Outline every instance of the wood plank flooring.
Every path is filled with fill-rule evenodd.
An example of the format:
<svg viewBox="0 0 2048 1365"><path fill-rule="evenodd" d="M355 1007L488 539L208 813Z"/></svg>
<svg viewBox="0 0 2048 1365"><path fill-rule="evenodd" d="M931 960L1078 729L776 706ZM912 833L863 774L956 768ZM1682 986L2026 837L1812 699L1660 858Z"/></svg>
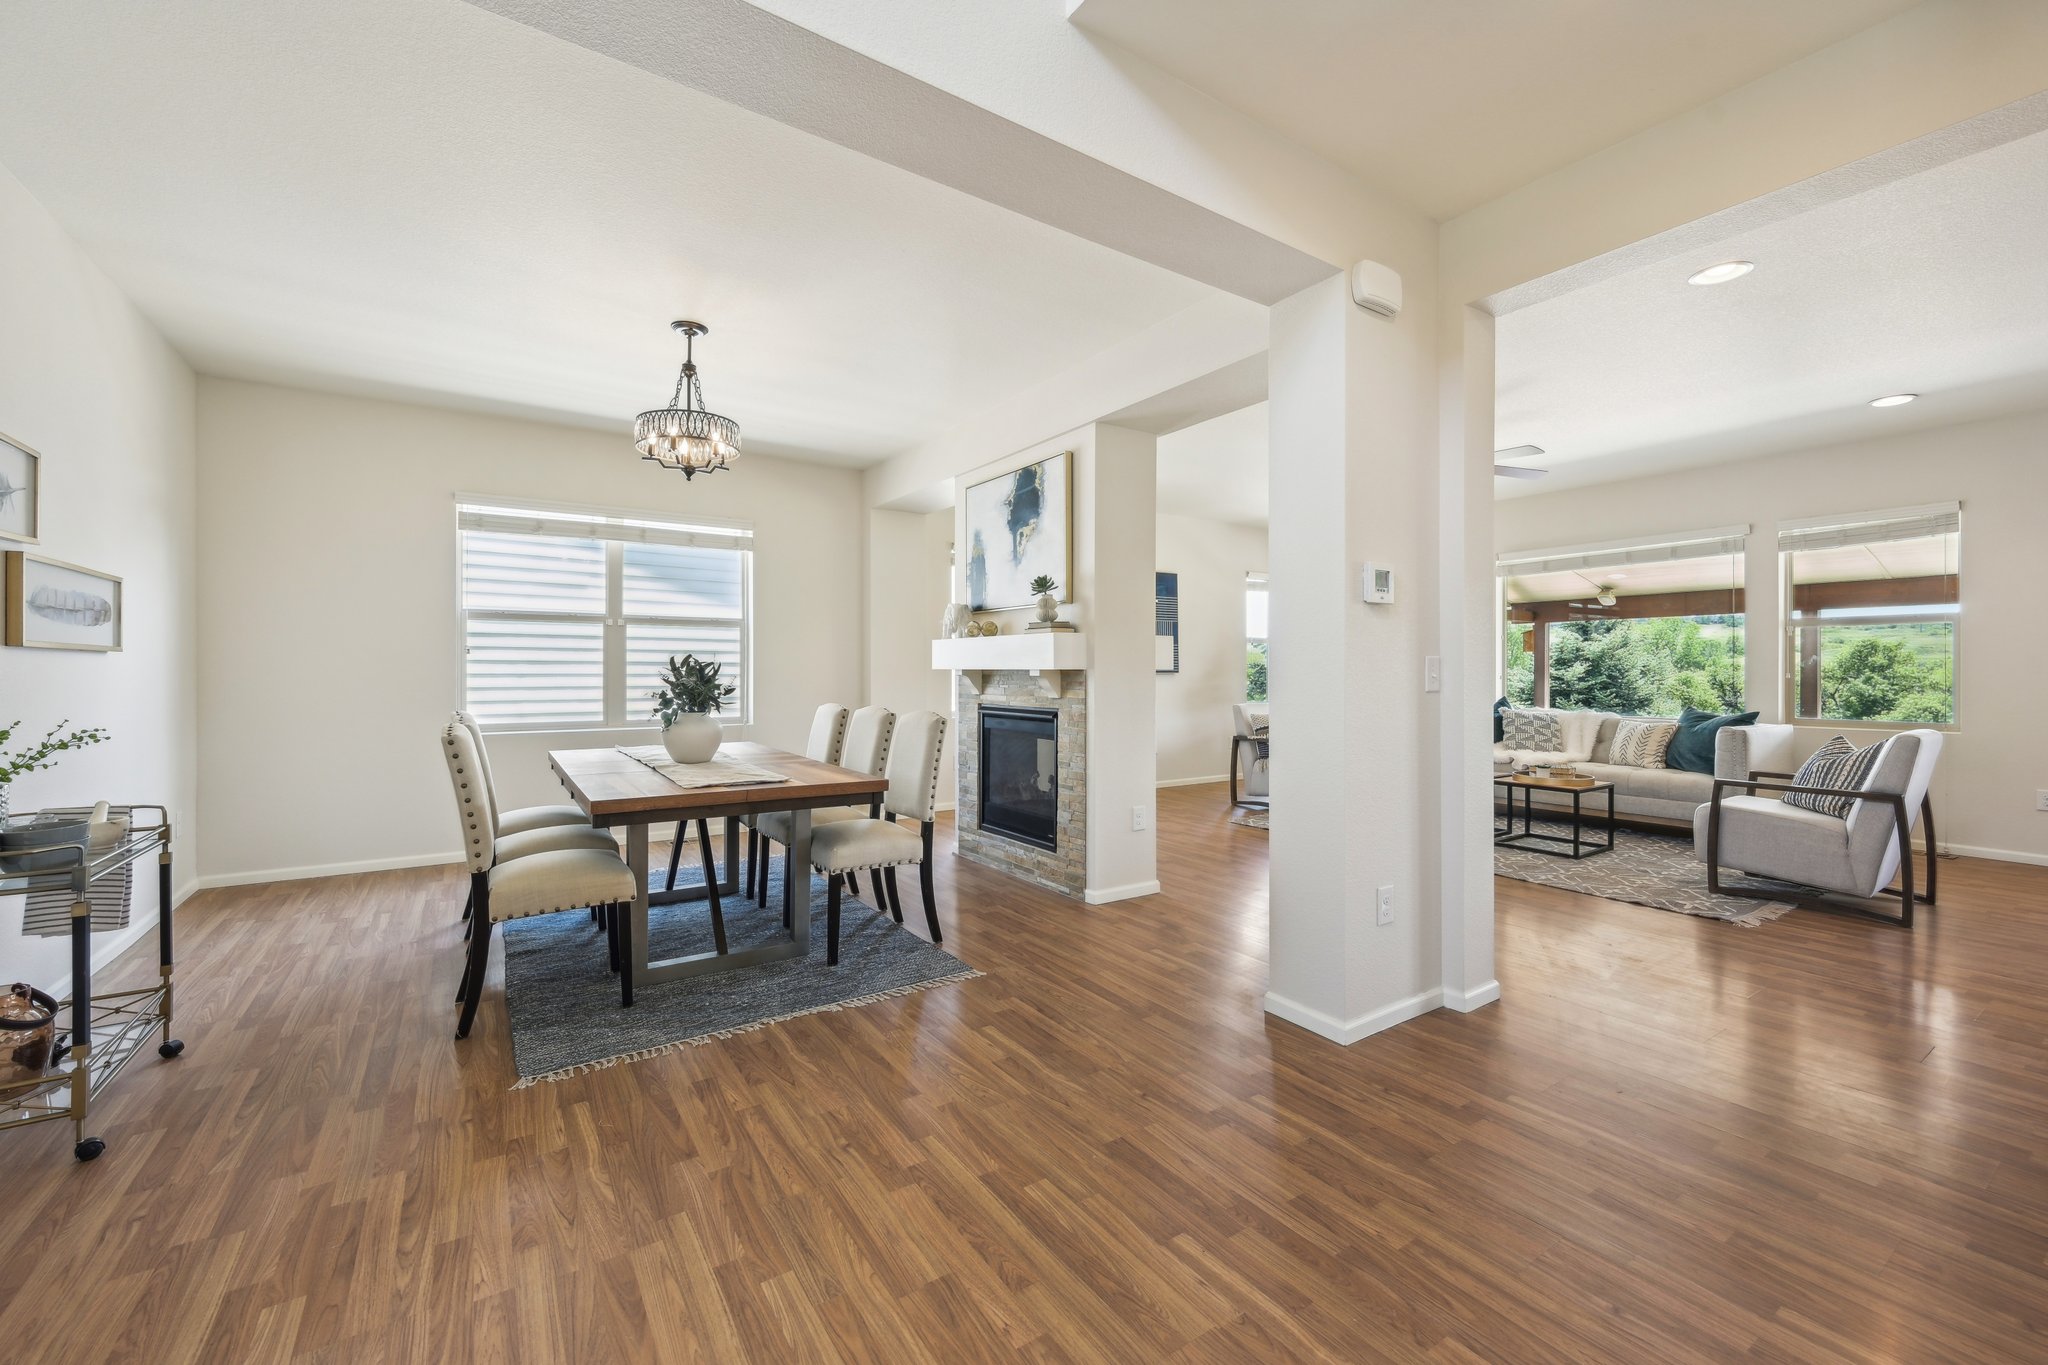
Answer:
<svg viewBox="0 0 2048 1365"><path fill-rule="evenodd" d="M205 892L181 912L181 1061L140 1060L99 1111L107 1156L76 1166L66 1125L0 1136L0 1356L23 1362L985 1360L1106 1361L2043 1361L2048 1343L2048 870L1961 860L1943 866L1943 902L1913 934L1803 911L1755 931L1500 881L1500 1004L1470 1015L1439 1013L1345 1050L1263 1016L1266 835L1228 824L1220 787L1160 792L1161 897L1104 907L1075 906L943 855L938 876L948 946L988 976L514 1093L497 966L472 1038L453 1041L462 879L452 867ZM143 944L111 976L149 980L154 950Z"/></svg>

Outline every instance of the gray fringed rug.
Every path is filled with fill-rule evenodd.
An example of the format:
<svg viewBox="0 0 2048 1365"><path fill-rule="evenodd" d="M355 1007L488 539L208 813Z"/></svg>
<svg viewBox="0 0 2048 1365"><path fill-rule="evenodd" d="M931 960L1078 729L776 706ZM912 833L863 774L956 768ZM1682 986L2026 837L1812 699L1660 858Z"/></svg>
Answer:
<svg viewBox="0 0 2048 1365"><path fill-rule="evenodd" d="M1235 808L1229 817L1229 822L1236 825L1263 830L1270 830L1270 811L1266 808Z"/></svg>
<svg viewBox="0 0 2048 1365"><path fill-rule="evenodd" d="M620 1006L618 979L609 972L604 931L585 914L561 913L516 920L504 926L505 995L519 1088L726 1037L807 1014L854 1007L982 974L860 899L842 899L839 965L826 966L825 881L812 879L810 956L640 987L630 1010ZM651 951L656 960L713 950L714 942L707 907L697 902L651 909ZM722 898L730 950L781 937L781 879L774 879L767 909L737 895ZM907 898L906 915L921 919L922 910L913 888ZM677 883L702 882L701 873L685 868Z"/></svg>
<svg viewBox="0 0 2048 1365"><path fill-rule="evenodd" d="M1494 847L1495 874L1649 908L1714 919L1752 929L1779 918L1795 907L1788 902L1767 902L1709 894L1706 883L1706 866L1695 859L1692 838L1618 827L1613 851L1576 860L1505 846ZM1535 832L1569 836L1570 822L1538 819L1532 824ZM1723 881L1746 887L1781 889L1774 884L1728 874Z"/></svg>

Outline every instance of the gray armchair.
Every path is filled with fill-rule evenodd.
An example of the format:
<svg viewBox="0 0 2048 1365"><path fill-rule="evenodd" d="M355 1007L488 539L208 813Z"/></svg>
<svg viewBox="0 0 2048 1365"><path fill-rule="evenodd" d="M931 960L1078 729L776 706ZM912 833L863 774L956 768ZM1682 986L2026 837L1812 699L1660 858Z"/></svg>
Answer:
<svg viewBox="0 0 2048 1365"><path fill-rule="evenodd" d="M1887 741L1865 786L1853 791L1794 786L1789 773L1751 773L1747 779L1716 777L1710 802L1697 810L1694 821L1696 857L1707 864L1709 890L1716 894L1767 900L1789 899L1779 891L1723 885L1721 868L1867 901L1883 895L1897 896L1903 906L1896 917L1825 899L1790 897L1811 908L1845 911L1911 927L1916 904L1933 905L1936 892L1935 832L1929 789L1943 741L1941 732L1923 729L1901 732ZM1856 797L1847 817L1840 818L1785 804L1778 796L1793 791ZM1922 829L1926 850L1925 890L1916 890L1911 838L1916 825ZM1901 887L1890 888L1895 875Z"/></svg>

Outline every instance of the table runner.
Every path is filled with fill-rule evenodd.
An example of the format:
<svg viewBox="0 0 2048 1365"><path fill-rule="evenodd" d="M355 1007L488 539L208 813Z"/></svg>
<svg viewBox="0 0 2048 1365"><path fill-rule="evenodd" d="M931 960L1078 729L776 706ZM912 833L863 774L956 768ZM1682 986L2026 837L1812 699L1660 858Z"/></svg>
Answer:
<svg viewBox="0 0 2048 1365"><path fill-rule="evenodd" d="M665 748L659 745L643 746L617 746L619 752L647 766L686 790L777 784L789 781L787 776L716 754L709 762L700 764L679 764L672 760Z"/></svg>

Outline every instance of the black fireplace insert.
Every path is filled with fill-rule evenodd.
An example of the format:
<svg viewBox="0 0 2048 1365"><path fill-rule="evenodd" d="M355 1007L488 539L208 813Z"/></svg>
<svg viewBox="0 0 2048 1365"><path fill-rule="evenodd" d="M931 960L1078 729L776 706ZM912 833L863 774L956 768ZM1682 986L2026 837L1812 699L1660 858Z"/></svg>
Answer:
<svg viewBox="0 0 2048 1365"><path fill-rule="evenodd" d="M979 708L980 771L979 789L981 830L1049 850L1055 850L1059 785L1057 760L1058 714L1053 709L985 706Z"/></svg>

